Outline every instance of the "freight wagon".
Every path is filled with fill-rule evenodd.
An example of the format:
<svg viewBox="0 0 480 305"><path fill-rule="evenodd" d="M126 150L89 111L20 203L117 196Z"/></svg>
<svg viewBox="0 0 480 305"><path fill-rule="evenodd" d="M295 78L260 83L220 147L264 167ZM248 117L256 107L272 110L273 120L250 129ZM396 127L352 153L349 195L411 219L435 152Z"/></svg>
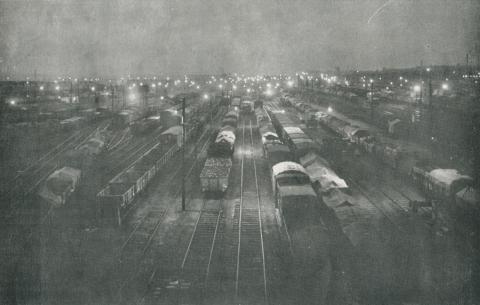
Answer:
<svg viewBox="0 0 480 305"><path fill-rule="evenodd" d="M177 145L178 147L182 147L183 139L183 127L181 126L173 126L164 131L160 136L160 143L162 143L162 145L167 146Z"/></svg>
<svg viewBox="0 0 480 305"><path fill-rule="evenodd" d="M269 164L269 168L271 168L276 164L282 162L288 161L292 161L293 159L291 152L287 145L280 143L268 143L264 145L264 154L265 158L267 158Z"/></svg>
<svg viewBox="0 0 480 305"><path fill-rule="evenodd" d="M204 166L200 175L200 180L203 193L204 192L218 192L222 193L226 191L228 187L229 183L229 176L232 165L231 159L227 158L208 158L206 161Z"/></svg>
<svg viewBox="0 0 480 305"><path fill-rule="evenodd" d="M300 186L311 186L311 182L308 174L305 170L300 164L294 162L288 161L287 161L274 164L271 169L272 184L272 188L275 198L277 208L281 198L279 195L281 194L280 190L286 190Z"/></svg>
<svg viewBox="0 0 480 305"><path fill-rule="evenodd" d="M80 183L81 177L81 170L74 168L68 167L64 167L60 169L55 171L47 178L42 187L39 193L40 197L42 198L54 206L57 207L65 205L68 199L76 189Z"/></svg>
<svg viewBox="0 0 480 305"><path fill-rule="evenodd" d="M123 171L115 177L97 194L98 210L98 216L101 222L112 223L117 225L121 225L124 215L129 209L133 202L136 195L143 191L148 184L154 177L174 155L179 150L179 146L175 144L167 149L162 148L158 143L127 169Z"/></svg>

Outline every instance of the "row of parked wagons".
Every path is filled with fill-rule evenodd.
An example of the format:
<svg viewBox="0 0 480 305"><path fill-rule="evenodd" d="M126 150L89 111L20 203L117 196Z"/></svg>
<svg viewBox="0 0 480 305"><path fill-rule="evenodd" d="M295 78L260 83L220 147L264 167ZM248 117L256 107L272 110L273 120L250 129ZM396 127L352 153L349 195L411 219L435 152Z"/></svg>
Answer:
<svg viewBox="0 0 480 305"><path fill-rule="evenodd" d="M116 224L121 225L123 217L133 203L135 197L141 193L155 176L174 156L181 148L183 135L182 126L174 126L161 133L160 142L155 145L138 159L133 164L113 178L109 182L97 195L99 219L109 222L113 222ZM190 133L190 129L186 134L186 139L188 140Z"/></svg>
<svg viewBox="0 0 480 305"><path fill-rule="evenodd" d="M235 146L235 142L236 138L235 133L238 122L239 116L238 110L235 109L226 113L222 121L220 129L214 136L214 138L210 145L207 153L208 155L203 168L200 174L200 180L203 192L216 193L223 193L227 190L229 183L229 176L232 165L232 158Z"/></svg>
<svg viewBox="0 0 480 305"><path fill-rule="evenodd" d="M334 188L339 189L347 189L348 187L344 180L339 177L331 168L330 164L320 156L321 146L315 142L296 124L292 121L284 111L275 111L269 110L268 113L272 120L273 125L267 124L260 129L262 136L262 141L264 144L264 151L267 158L276 162L286 158L299 162L305 168L309 175L314 186L321 192L327 192ZM278 139L274 138L278 134Z"/></svg>
<svg viewBox="0 0 480 305"><path fill-rule="evenodd" d="M305 156L309 156L315 152L313 141L296 129L291 129L295 125L282 113L269 111L267 116L257 111L256 114L263 145L264 155L268 162L275 199L275 205L279 212L280 222L288 233L294 265L297 273L301 274L299 279L302 284L317 287L322 286L314 283L328 263L329 244L327 231L322 219L322 200L313 189L319 185L312 180L311 163L303 163ZM326 294L318 289L312 289L310 293L311 302L322 300ZM264 118L271 118L271 121Z"/></svg>
<svg viewBox="0 0 480 305"><path fill-rule="evenodd" d="M456 169L441 168L416 162L417 164L411 164L410 176L413 183L427 195L427 202L411 202L411 207L415 211L422 206L431 206L440 203L441 207L437 206L436 208L442 208L454 214L458 213L458 208L470 210L478 210L478 191L472 188L473 179L467 175L462 174ZM319 122L349 142L357 145L383 162L394 169L396 169L406 156L406 152L399 146L392 143L383 143L373 136L367 130L351 124L334 116L326 115L318 116ZM296 103L297 109L301 103Z"/></svg>
<svg viewBox="0 0 480 305"><path fill-rule="evenodd" d="M411 167L410 173L413 183L424 191L431 199L443 201L447 200L453 201L456 193L467 187L471 186L473 181L471 177L464 175L453 169L446 169L428 165L416 164ZM396 169L406 153L401 147L390 143L383 143L379 141L366 130L350 124L340 119L333 116L325 116L322 123L341 136L353 143L357 144L367 152L373 154L374 156L393 168Z"/></svg>

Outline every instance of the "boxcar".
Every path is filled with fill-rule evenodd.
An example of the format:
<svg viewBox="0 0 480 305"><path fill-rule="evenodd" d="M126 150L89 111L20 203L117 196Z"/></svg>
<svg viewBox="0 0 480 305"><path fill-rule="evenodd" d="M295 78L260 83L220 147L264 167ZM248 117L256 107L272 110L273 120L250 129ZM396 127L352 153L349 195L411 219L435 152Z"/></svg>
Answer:
<svg viewBox="0 0 480 305"><path fill-rule="evenodd" d="M303 185L307 185L311 187L311 183L310 178L304 167L299 164L295 162L288 161L284 161L276 164L272 166L271 171L272 183L272 187L275 197L276 202L277 204L279 199L278 197L280 188L285 188L299 186Z"/></svg>

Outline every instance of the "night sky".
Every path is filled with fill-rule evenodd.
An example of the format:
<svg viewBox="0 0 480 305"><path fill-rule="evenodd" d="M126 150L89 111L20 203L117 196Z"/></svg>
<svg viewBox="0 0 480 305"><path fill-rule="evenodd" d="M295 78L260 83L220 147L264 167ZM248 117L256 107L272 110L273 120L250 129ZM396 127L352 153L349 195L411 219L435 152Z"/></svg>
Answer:
<svg viewBox="0 0 480 305"><path fill-rule="evenodd" d="M40 75L105 76L181 73L211 73L232 72L265 74L305 70L346 69L375 69L385 67L409 67L419 65L421 60L427 65L465 63L466 52L473 54L480 40L479 30L480 0L308 0L302 1L288 0L197 0L189 1L157 0L153 1L127 0L110 0L0 1L0 73L12 75L33 75L35 69Z"/></svg>

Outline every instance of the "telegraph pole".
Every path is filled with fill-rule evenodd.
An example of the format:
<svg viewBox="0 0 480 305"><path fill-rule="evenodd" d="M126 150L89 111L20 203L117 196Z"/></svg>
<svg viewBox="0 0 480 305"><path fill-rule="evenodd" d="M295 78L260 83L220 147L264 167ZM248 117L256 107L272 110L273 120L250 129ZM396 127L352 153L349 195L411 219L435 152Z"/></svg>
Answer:
<svg viewBox="0 0 480 305"><path fill-rule="evenodd" d="M373 124L374 113L374 109L373 92L373 81L370 81L370 118Z"/></svg>
<svg viewBox="0 0 480 305"><path fill-rule="evenodd" d="M125 109L126 107L126 83L127 85L126 81L123 81L122 92L122 109Z"/></svg>
<svg viewBox="0 0 480 305"><path fill-rule="evenodd" d="M185 191L185 182L186 178L185 167L185 146L186 138L185 140L186 135L185 104L185 96L182 100L182 211L185 211L185 202L186 198Z"/></svg>
<svg viewBox="0 0 480 305"><path fill-rule="evenodd" d="M112 113L114 110L114 87L112 83L111 85L111 103Z"/></svg>
<svg viewBox="0 0 480 305"><path fill-rule="evenodd" d="M431 146L432 155L433 155L435 150L434 143L435 137L434 139L433 130L434 116L433 111L434 111L433 107L432 94L432 82L431 78L430 71L428 71L428 101L429 121L429 127L428 125L429 130L429 134Z"/></svg>

